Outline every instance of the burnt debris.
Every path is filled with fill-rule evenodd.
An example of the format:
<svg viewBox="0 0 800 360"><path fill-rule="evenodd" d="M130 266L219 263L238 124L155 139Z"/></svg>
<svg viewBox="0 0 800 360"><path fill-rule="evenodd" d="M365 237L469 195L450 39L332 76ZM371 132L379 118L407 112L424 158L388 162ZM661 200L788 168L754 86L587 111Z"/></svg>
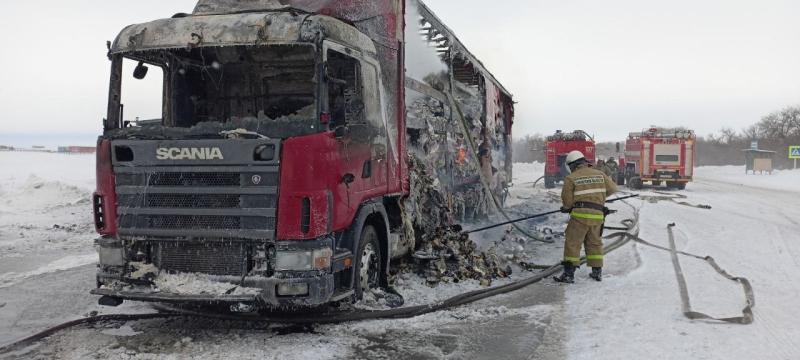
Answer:
<svg viewBox="0 0 800 360"><path fill-rule="evenodd" d="M440 283L458 282L466 280L476 280L485 286L491 285L493 279L508 277L511 273L511 268L501 260L493 250L481 251L469 235L463 232L461 226L456 224L456 219L449 206L449 201L441 189L439 181L432 176L429 170L417 156L411 156L409 160L411 174L411 193L406 202L406 216L412 228L407 230L407 236L413 236L416 240L416 249L411 258L404 261L394 271L399 272L413 272L425 278L428 285L434 286Z"/></svg>

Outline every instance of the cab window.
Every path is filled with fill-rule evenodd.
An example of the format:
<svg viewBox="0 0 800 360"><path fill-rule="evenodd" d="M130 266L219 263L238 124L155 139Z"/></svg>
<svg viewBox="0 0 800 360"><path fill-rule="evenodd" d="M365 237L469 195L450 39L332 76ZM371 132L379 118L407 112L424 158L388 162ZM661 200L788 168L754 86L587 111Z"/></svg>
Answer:
<svg viewBox="0 0 800 360"><path fill-rule="evenodd" d="M357 59L333 50L328 50L327 57L327 76L328 106L331 117L331 123L332 127L341 126L349 124L357 124L365 122L362 82L361 75L360 64Z"/></svg>

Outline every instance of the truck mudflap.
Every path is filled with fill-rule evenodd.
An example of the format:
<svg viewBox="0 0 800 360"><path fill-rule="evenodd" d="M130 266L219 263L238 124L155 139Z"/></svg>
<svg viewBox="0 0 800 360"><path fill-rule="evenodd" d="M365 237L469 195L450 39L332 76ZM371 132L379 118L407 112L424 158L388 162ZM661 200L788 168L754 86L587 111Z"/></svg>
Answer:
<svg viewBox="0 0 800 360"><path fill-rule="evenodd" d="M155 290L151 287L144 285L138 286L126 284L124 288L118 290L110 287L102 287L91 290L91 294L110 297L124 300L189 304L245 304L268 308L293 307L299 306L312 307L326 304L341 298L341 294L334 295L334 278L332 274L285 279L271 278L245 279L243 287L259 290L242 294L197 294L173 293ZM282 296L277 293L280 285L293 285L304 283L303 287L307 286L307 292L293 296ZM220 283L228 283L235 286L233 281L220 281Z"/></svg>

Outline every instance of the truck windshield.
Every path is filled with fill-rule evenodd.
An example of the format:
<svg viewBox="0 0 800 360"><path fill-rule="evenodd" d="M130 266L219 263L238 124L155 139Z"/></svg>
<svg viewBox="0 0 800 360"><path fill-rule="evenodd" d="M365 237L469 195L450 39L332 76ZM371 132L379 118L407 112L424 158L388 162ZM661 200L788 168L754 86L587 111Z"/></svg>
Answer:
<svg viewBox="0 0 800 360"><path fill-rule="evenodd" d="M161 66L164 74L164 99L162 127L191 129L193 135L206 132L210 135L223 131L243 128L264 136L282 138L318 132L316 52L312 45L293 45L241 46L162 50L125 54L127 58Z"/></svg>

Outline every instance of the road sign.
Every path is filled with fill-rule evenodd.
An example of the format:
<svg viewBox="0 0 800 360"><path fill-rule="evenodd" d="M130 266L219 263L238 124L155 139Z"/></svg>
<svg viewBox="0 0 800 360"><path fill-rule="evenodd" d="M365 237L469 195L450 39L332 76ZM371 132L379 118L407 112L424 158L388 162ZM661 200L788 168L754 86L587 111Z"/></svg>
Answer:
<svg viewBox="0 0 800 360"><path fill-rule="evenodd" d="M789 149L789 158L792 159L800 159L800 146L790 146Z"/></svg>
<svg viewBox="0 0 800 360"><path fill-rule="evenodd" d="M754 150L758 150L758 141L754 140L755 141L751 141L751 149Z"/></svg>

